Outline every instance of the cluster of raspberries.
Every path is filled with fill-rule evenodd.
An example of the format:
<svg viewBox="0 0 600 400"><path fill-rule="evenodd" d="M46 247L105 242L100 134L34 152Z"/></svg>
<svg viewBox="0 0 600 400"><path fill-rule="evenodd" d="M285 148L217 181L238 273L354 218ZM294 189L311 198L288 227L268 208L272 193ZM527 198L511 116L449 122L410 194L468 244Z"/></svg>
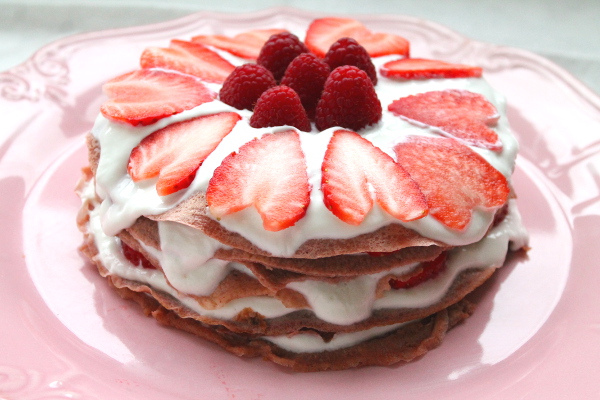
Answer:
<svg viewBox="0 0 600 400"><path fill-rule="evenodd" d="M256 64L245 64L236 68L225 81L219 94L221 101L238 109L246 109L254 111L249 124L255 128L288 125L306 132L311 130L311 120L315 122L316 128L321 131L336 126L356 131L378 122L382 115L382 108L374 88L377 81L376 70L367 51L352 38L342 38L333 44L323 59L309 52L306 46L294 35L287 32L272 35L263 46Z"/></svg>

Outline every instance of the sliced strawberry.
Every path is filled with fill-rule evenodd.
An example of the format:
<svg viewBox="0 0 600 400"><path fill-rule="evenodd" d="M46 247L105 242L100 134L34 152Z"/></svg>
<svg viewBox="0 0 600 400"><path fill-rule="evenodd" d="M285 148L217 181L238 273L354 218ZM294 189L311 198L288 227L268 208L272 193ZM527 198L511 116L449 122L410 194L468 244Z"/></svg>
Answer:
<svg viewBox="0 0 600 400"><path fill-rule="evenodd" d="M123 242L121 242L122 251L126 259L131 262L134 266L139 267L146 269L156 269L156 267L152 264L149 261L143 254L135 250Z"/></svg>
<svg viewBox="0 0 600 400"><path fill-rule="evenodd" d="M393 289L405 289L413 287L435 277L446 268L447 252L443 252L435 259L431 261L422 263L419 267L418 270L403 279L391 279L389 283Z"/></svg>
<svg viewBox="0 0 600 400"><path fill-rule="evenodd" d="M455 139L439 137L409 136L407 140L397 145L394 149L397 156L397 160L417 183L427 199L430 207L430 215L448 227L457 230L462 230L466 228L471 220L473 209L480 207L486 209L492 209L502 207L507 201L510 190L506 178L481 156Z"/></svg>
<svg viewBox="0 0 600 400"><path fill-rule="evenodd" d="M405 58L385 63L380 69L381 75L388 78L406 80L422 79L445 78L457 78L478 77L482 77L482 68L468 65L447 63L439 60L435 60L415 58Z"/></svg>
<svg viewBox="0 0 600 400"><path fill-rule="evenodd" d="M371 209L375 200L387 212L394 217L402 221L411 221L424 217L427 213L427 203L417 184L412 180L406 171L389 156L366 139L354 132L343 130L337 130L333 135L328 145L322 166L322 181L321 188L323 192L325 205L339 218L348 224L359 225Z"/></svg>
<svg viewBox="0 0 600 400"><path fill-rule="evenodd" d="M241 147L237 153L229 154L215 171L209 183L206 196L210 211L217 219L254 205L262 217L264 229L270 231L280 231L293 225L305 215L310 199L310 191L305 158L301 148L299 134L291 130L272 134L265 134L259 139L254 139Z"/></svg>
<svg viewBox="0 0 600 400"><path fill-rule="evenodd" d="M256 60L264 43L273 35L285 31L280 29L266 29L262 30L255 30L241 33L231 38L226 36L216 35L204 35L192 37L192 41L211 46L221 49L241 58L252 60Z"/></svg>
<svg viewBox="0 0 600 400"><path fill-rule="evenodd" d="M392 102L388 107L389 111L409 121L427 125L437 128L446 135L457 138L471 145L497 151L502 150L502 144L499 140L498 135L488 127L496 125L499 117L498 111L486 98L479 94L464 90L449 89L449 90L428 92L401 98Z"/></svg>
<svg viewBox="0 0 600 400"><path fill-rule="evenodd" d="M212 152L226 135L230 133L234 126L241 118L238 114L229 112L206 116L202 116L170 125L151 134L142 140L139 145L132 150L128 165L128 171L134 182L159 176L156 185L157 193L162 196L174 193L189 186L193 180L198 169L207 156Z"/></svg>
<svg viewBox="0 0 600 400"><path fill-rule="evenodd" d="M373 33L359 22L353 19L343 18L331 18L333 17L314 20L309 27L305 39L305 43L309 50L320 57L324 57L331 45L339 39L345 37L353 38L365 48L371 57L376 57L393 54L408 56L409 52L409 44L407 40L399 36L383 33Z"/></svg>
<svg viewBox="0 0 600 400"><path fill-rule="evenodd" d="M233 70L234 66L215 52L201 44L179 40L172 40L169 48L152 47L148 48L142 53L140 63L142 68L160 68L168 70L172 70L195 76L205 81L217 83L222 83Z"/></svg>
<svg viewBox="0 0 600 400"><path fill-rule="evenodd" d="M168 116L193 108L203 103L211 102L217 95L209 90L204 84L194 77L165 71L144 69L125 74L113 79L103 86L103 90L109 98L101 107L101 112L106 118L135 125L148 125Z"/></svg>

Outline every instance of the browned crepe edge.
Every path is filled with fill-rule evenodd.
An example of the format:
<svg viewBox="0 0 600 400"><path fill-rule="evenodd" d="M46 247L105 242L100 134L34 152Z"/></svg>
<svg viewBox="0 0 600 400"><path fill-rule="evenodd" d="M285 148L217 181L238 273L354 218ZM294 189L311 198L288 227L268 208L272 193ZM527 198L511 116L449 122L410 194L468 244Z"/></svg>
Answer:
<svg viewBox="0 0 600 400"><path fill-rule="evenodd" d="M114 285L120 288L125 287L133 291L146 293L152 296L164 307L175 312L183 318L192 318L210 325L221 325L231 331L256 335L266 335L273 336L298 332L306 328L326 332L355 332L378 326L410 321L423 318L438 312L459 301L490 277L494 273L495 268L488 268L480 270L475 269L464 271L457 277L444 297L438 302L428 307L415 309L387 309L375 310L369 318L351 325L339 325L326 322L317 318L311 310L303 310L295 311L280 317L268 319L250 309L244 309L232 320L223 320L201 315L184 306L176 299L166 293L152 288L145 284L110 275L97 256L98 252L92 236L86 229L87 219L78 220L79 227L84 233L84 242L80 249L96 265L102 276L109 278Z"/></svg>
<svg viewBox="0 0 600 400"><path fill-rule="evenodd" d="M289 283L293 282L311 280L322 281L330 283L337 283L353 279L355 276L337 276L333 277L303 274L282 269L268 267L259 263L250 262L243 259L230 258L229 261L239 262L247 267L253 273L254 277L245 276L234 270L234 277L230 273L211 295L205 296L192 296L204 309L214 309L222 307L230 301L244 297L265 295L278 298L287 308L311 308L303 295L296 291L285 288ZM134 224L134 228L121 231L117 236L126 244L146 257L157 269L162 270L158 261L139 244L138 239L144 240L146 244L153 242L153 236L147 234L147 230L156 230L156 222L145 219L148 223ZM405 281L414 275L419 273L422 269L416 268L401 274L389 274L381 278L377 285L376 298L382 297L384 292L391 289L389 281L393 279L399 279ZM377 260L386 258L385 256L373 257L369 257ZM170 286L174 288L165 276ZM414 262L421 261L415 258Z"/></svg>
<svg viewBox="0 0 600 400"><path fill-rule="evenodd" d="M254 276L235 270L230 271L210 295L201 296L186 294L181 292L171 284L166 276L167 283L175 290L184 295L188 295L196 300L199 305L206 309L211 310L222 307L231 301L245 297L260 296L270 296L278 299L288 308L311 308L305 297L300 293L286 287L291 282L311 280L317 280L332 283L337 283L354 278L352 277L325 277L304 275L284 270L268 268L258 263L241 262L252 272ZM164 272L160 264L127 230L123 230L116 236L127 245L140 253L158 270ZM390 280L397 279L404 281L421 272L422 268L413 268L402 274L389 274L381 278L377 283L376 298L382 297L385 291L391 290Z"/></svg>
<svg viewBox="0 0 600 400"><path fill-rule="evenodd" d="M88 158L89 166L93 176L95 177L98 166L100 158L100 145L98 140L89 132L86 136L86 143L88 151Z"/></svg>
<svg viewBox="0 0 600 400"><path fill-rule="evenodd" d="M218 249L214 256L220 259L244 263L258 263L270 269L278 269L293 272L315 278L322 277L345 277L350 278L358 276L377 273L419 262L431 261L440 255L444 249L436 246L405 247L392 253L379 256L372 256L367 254L341 255L317 259L289 258L267 257L249 253L236 249Z"/></svg>
<svg viewBox="0 0 600 400"><path fill-rule="evenodd" d="M161 250L160 243L160 238L159 234L158 225L156 222L143 217L141 217L136 220L132 226L126 229L129 234L137 240L141 242L158 250Z"/></svg>
<svg viewBox="0 0 600 400"><path fill-rule="evenodd" d="M305 297L300 293L286 287L289 283L297 281L314 280L324 281L330 283L337 283L351 279L347 277L335 277L329 278L325 277L304 275L279 269L271 269L257 263L241 262L252 272L254 276L235 270L230 271L211 294L203 296L191 295L182 293L169 282L166 276L167 283L175 290L196 300L201 307L210 310L222 307L231 301L245 297L260 296L270 296L278 299L288 308L311 308ZM116 236L124 243L141 254L158 270L164 272L160 264L127 230L123 230ZM399 279L404 281L421 272L421 268L414 268L402 274L389 274L381 278L377 284L376 298L382 297L385 291L392 290L389 281L393 279Z"/></svg>
<svg viewBox="0 0 600 400"><path fill-rule="evenodd" d="M331 370L343 370L356 367L375 366L387 366L402 362L409 362L423 355L440 345L448 331L473 313L474 305L467 300L463 300L427 318L404 325L391 332L346 348L330 351L303 353L291 352L265 340L253 337L240 335L222 327L208 326L198 321L187 318L182 318L175 313L164 308L153 298L126 288L117 288L109 278L111 285L121 297L135 301L141 306L145 315L154 317L161 324L185 331L212 342L237 356L246 357L260 357L298 372L313 372Z"/></svg>
<svg viewBox="0 0 600 400"><path fill-rule="evenodd" d="M310 308L306 300L303 295L293 290L282 287L278 287L263 285L263 282L257 278L236 270L232 270L226 276L218 285L212 293L205 296L187 295L195 300L201 306L206 309L211 310L222 307L231 301L245 297L260 296L269 296L279 299L287 308ZM158 270L164 272L160 264L129 232L129 230L123 230L116 236L122 241L131 248L140 253ZM180 293L169 281L165 274L165 279L172 288Z"/></svg>
<svg viewBox="0 0 600 400"><path fill-rule="evenodd" d="M288 258L270 257L254 254L236 248L218 248L213 258L244 263L258 263L268 268L284 270L318 278L319 277L353 277L368 274L377 273L413 263L433 260L445 249L438 246L422 246L405 248L386 254L374 256L365 253L361 254L341 255L317 259L303 258ZM134 237L141 242L160 250L160 241L157 222L141 217L127 230Z"/></svg>
<svg viewBox="0 0 600 400"><path fill-rule="evenodd" d="M426 238L399 224L390 224L373 232L364 234L348 239L310 239L303 243L289 258L304 258L315 259L334 256L367 252L393 252L408 247L419 247L434 246L447 247L443 243ZM226 245L252 254L269 257L274 257L271 253L256 246L239 234L227 230L207 215L207 205L204 193L196 193L175 207L159 215L146 215L147 218L157 221L168 221L177 222L200 230L208 236Z"/></svg>

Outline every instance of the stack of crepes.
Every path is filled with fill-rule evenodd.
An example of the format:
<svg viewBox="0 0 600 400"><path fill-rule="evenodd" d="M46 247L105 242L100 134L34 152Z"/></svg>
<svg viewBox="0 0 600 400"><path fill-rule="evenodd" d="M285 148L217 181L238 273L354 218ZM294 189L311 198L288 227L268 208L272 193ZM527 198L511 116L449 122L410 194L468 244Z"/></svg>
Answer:
<svg viewBox="0 0 600 400"><path fill-rule="evenodd" d="M307 48L317 56L340 36L355 36L371 54L379 79L373 87L382 106L379 120L359 130L336 125L321 130L311 125L309 133L290 124L256 127L250 121L254 112L229 106L217 95L230 70L222 78L204 77L196 49L181 56L184 46L199 46L234 67L249 62L253 54L237 54L237 46L246 49L261 46L273 31L246 32L235 37L200 36L189 42L173 41L170 49L151 48L142 55L142 69L116 78L104 87L109 98L87 139L90 163L77 189L84 203L77 222L85 237L82 250L123 297L134 300L160 322L201 336L240 356L259 356L298 371L336 370L368 365L387 365L416 358L439 345L448 330L472 314L473 305L464 297L484 282L504 263L507 251L525 248L527 241L510 184L517 148L504 113L504 100L475 71L466 76L452 74L397 77L394 61L408 58L408 51L373 54L368 45L371 32L354 20L331 18L314 21L305 37ZM147 59L168 59L179 56L179 62L147 65ZM421 111L441 109L441 122Z"/></svg>

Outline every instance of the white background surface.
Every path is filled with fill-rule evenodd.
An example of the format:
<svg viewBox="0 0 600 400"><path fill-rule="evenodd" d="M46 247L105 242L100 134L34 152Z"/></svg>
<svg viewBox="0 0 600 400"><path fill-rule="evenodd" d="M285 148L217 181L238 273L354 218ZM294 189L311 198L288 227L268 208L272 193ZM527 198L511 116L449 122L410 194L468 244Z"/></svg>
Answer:
<svg viewBox="0 0 600 400"><path fill-rule="evenodd" d="M319 12L330 15L389 14L402 14L422 18L442 24L472 39L529 50L550 59L570 72L596 92L600 94L600 0L451 0L226 0L205 1L201 0L77 0L0 0L0 71L6 70L24 61L39 48L57 39L77 33L154 23L177 18L199 11L209 11L229 13L258 11L270 7L283 6Z"/></svg>

